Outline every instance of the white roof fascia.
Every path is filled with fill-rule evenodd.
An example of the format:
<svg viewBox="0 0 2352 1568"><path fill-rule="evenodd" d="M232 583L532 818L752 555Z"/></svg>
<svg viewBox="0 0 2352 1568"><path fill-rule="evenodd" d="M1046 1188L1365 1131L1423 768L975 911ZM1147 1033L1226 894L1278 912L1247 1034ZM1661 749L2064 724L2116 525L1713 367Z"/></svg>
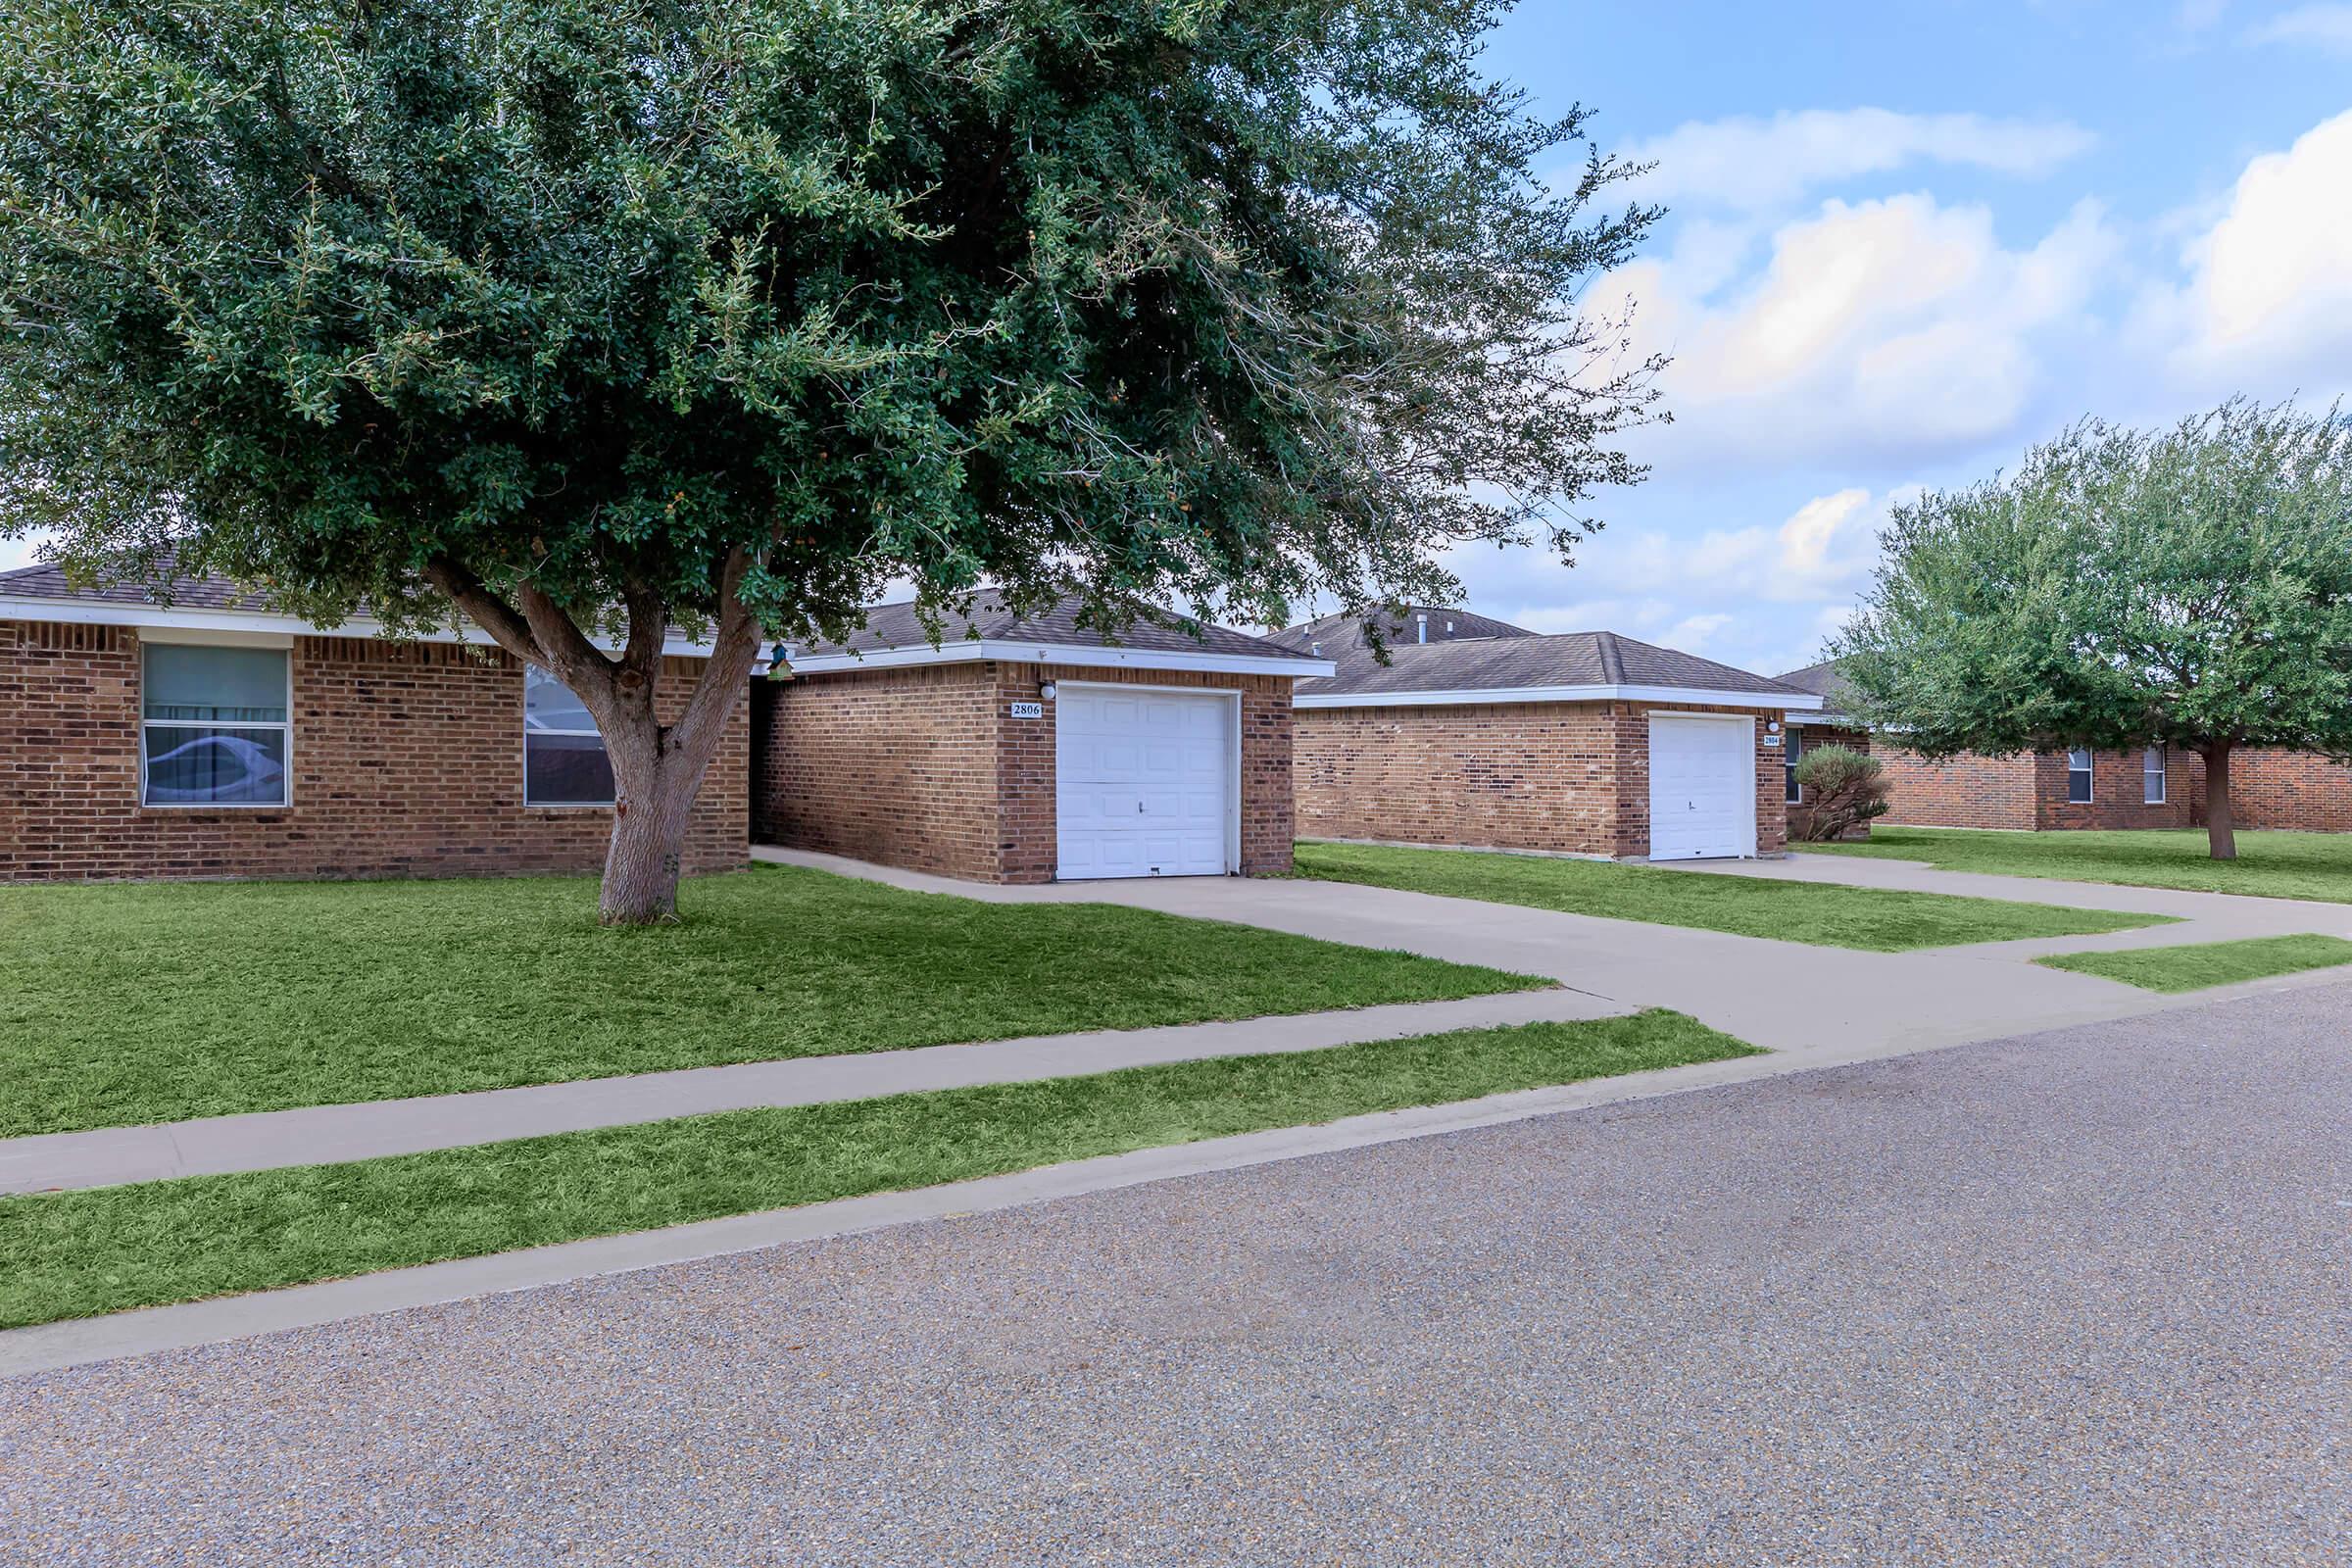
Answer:
<svg viewBox="0 0 2352 1568"><path fill-rule="evenodd" d="M1781 710L1792 712L1820 710L1824 700L1807 694L1779 694L1626 684L1348 693L1298 693L1294 696L1294 708L1306 709L1474 706L1525 703L1566 703L1615 701L1670 703Z"/></svg>
<svg viewBox="0 0 2352 1568"><path fill-rule="evenodd" d="M935 648L927 644L856 653L803 654L788 660L795 674L818 674L923 664L985 662L1220 673L1264 674L1304 678L1332 675L1337 667L1331 661L1267 655L1248 655L1199 651L1156 651L1122 647L1049 644L994 639L952 639Z"/></svg>
<svg viewBox="0 0 2352 1568"><path fill-rule="evenodd" d="M12 598L0 594L0 620L43 621L74 624L120 625L170 632L342 637L382 640L386 635L380 622L369 617L356 617L336 627L324 627L276 612L126 604L93 599ZM416 637L416 641L495 646L495 640L475 626L434 628ZM664 640L664 655L707 658L708 643L672 636ZM594 636L589 641L606 652L618 652L620 643Z"/></svg>

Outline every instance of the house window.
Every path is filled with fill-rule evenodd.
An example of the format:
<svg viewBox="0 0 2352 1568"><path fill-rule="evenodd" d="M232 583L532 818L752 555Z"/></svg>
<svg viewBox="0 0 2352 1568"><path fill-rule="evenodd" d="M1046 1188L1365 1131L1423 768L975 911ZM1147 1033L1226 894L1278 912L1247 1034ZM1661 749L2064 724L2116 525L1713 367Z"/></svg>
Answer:
<svg viewBox="0 0 2352 1568"><path fill-rule="evenodd" d="M2161 805L2167 802L2167 753L2164 747L2150 747L2143 752L2143 797L2146 805Z"/></svg>
<svg viewBox="0 0 2352 1568"><path fill-rule="evenodd" d="M529 806L611 806L615 799L614 780L603 740L592 716L561 679L535 666L526 666L524 685L524 801Z"/></svg>
<svg viewBox="0 0 2352 1568"><path fill-rule="evenodd" d="M1785 782L1785 800L1790 804L1801 804L1801 788L1797 774L1797 765L1800 760L1801 745L1799 732L1790 728L1786 734L1784 753Z"/></svg>
<svg viewBox="0 0 2352 1568"><path fill-rule="evenodd" d="M2088 750L2077 749L2068 751L2068 801L2073 804L2089 804L2093 800L2092 777L2092 753Z"/></svg>
<svg viewBox="0 0 2352 1568"><path fill-rule="evenodd" d="M287 803L290 727L290 659L285 649L146 643L143 648L142 799L150 807L279 807Z"/></svg>

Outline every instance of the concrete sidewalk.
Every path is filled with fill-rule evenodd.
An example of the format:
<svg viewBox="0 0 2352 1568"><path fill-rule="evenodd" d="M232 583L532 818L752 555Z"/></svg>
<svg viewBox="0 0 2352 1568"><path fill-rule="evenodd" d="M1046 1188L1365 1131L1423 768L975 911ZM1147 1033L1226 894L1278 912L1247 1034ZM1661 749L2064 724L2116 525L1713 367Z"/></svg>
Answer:
<svg viewBox="0 0 2352 1568"><path fill-rule="evenodd" d="M1290 1053L1453 1030L1611 1016L1631 1009L1562 987L1466 999L1166 1027L1102 1031L707 1067L459 1094L230 1115L166 1124L0 1139L0 1194L36 1192L363 1159L736 1109L795 1105L1082 1074L1203 1057Z"/></svg>

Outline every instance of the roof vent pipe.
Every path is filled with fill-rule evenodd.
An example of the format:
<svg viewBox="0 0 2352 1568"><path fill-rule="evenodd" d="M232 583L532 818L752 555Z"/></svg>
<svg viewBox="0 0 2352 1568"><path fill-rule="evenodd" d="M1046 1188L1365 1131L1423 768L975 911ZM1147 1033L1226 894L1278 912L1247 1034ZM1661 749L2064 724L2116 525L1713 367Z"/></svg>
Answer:
<svg viewBox="0 0 2352 1568"><path fill-rule="evenodd" d="M1426 612L1417 612L1415 616L1416 626L1416 642L1425 644L1427 640L1427 630L1428 616Z"/></svg>

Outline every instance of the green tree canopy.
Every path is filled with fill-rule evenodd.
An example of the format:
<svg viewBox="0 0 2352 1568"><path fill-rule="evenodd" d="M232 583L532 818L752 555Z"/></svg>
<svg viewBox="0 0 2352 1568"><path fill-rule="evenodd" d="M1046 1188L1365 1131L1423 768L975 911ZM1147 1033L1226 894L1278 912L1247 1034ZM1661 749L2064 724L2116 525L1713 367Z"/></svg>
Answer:
<svg viewBox="0 0 2352 1568"><path fill-rule="evenodd" d="M2352 419L2235 400L2166 431L2140 432L2089 420L2030 453L2017 472L1896 508L1883 539L1884 559L1861 614L1832 646L1861 715L1930 757L2051 747L2183 746L2205 759L2212 855L2234 855L2229 761L2237 747L2280 747L2352 758Z"/></svg>
<svg viewBox="0 0 2352 1568"><path fill-rule="evenodd" d="M464 614L577 690L605 732L622 796L605 900L609 919L669 911L676 835L764 632L838 634L890 579L946 604L987 580L1026 607L1074 590L1105 628L1165 605L1274 621L1310 591L1347 603L1446 595L1445 546L1537 534L1567 550L1593 487L1640 476L1610 438L1647 414L1651 365L1627 362L1615 324L1579 316L1579 288L1627 257L1655 214L1600 203L1627 169L1589 148L1584 110L1546 119L1477 65L1494 0L27 0L0 64L0 534L54 529L67 564L94 578L216 570L261 585L285 609L330 625L364 606L410 631ZM653 719L662 624L705 628L714 654L680 723Z"/></svg>

